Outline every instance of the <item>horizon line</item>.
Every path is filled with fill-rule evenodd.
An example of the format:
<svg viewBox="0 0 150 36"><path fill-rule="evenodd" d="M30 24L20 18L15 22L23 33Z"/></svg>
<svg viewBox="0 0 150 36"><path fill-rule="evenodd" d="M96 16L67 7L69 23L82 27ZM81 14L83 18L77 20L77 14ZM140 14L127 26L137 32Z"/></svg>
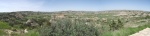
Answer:
<svg viewBox="0 0 150 36"><path fill-rule="evenodd" d="M122 11L120 10L64 10L52 11L37 11L27 10L23 10L21 11L6 11L7 12L22 12L26 11L30 12L28 11L35 12L55 12L68 11L96 11L94 12L101 11ZM121 10L124 11L146 11L150 12L149 10ZM4 11L4 12L5 12L5 11Z"/></svg>

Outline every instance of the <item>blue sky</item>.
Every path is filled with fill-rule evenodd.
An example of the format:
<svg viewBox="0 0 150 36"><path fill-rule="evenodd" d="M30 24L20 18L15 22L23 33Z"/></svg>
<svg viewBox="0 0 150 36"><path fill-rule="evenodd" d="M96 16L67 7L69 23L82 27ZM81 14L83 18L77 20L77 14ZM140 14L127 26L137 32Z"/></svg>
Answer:
<svg viewBox="0 0 150 36"><path fill-rule="evenodd" d="M83 11L94 11L109 10L139 10L150 11L150 1L148 0L0 0L0 12L4 12L19 11L63 11L68 10Z"/></svg>

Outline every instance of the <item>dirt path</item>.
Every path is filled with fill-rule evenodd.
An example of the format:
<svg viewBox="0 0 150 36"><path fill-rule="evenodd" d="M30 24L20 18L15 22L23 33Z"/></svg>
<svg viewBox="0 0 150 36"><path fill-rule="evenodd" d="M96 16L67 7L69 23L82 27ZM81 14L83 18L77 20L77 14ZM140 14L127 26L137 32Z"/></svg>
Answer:
<svg viewBox="0 0 150 36"><path fill-rule="evenodd" d="M129 36L150 36L150 28L145 28L147 29L143 29L143 30L131 35Z"/></svg>

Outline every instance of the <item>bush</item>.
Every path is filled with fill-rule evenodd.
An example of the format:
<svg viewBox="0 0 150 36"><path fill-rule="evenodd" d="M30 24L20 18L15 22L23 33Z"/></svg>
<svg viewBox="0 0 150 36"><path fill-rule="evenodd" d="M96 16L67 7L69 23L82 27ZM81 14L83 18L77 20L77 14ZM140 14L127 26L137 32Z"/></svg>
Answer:
<svg viewBox="0 0 150 36"><path fill-rule="evenodd" d="M109 24L110 28L110 30L114 30L112 31L117 30L119 30L117 29L123 28L124 24L122 23L120 19L118 19L117 23L113 20L111 24Z"/></svg>
<svg viewBox="0 0 150 36"><path fill-rule="evenodd" d="M57 23L52 23L51 26L45 26L41 28L39 32L40 34L40 36L99 36L100 33L99 32L97 28L92 25L87 25L78 21L75 21L75 23L72 23L71 20L67 19L62 19L64 20L57 20Z"/></svg>
<svg viewBox="0 0 150 36"><path fill-rule="evenodd" d="M7 29L11 28L8 23L0 21L0 29Z"/></svg>

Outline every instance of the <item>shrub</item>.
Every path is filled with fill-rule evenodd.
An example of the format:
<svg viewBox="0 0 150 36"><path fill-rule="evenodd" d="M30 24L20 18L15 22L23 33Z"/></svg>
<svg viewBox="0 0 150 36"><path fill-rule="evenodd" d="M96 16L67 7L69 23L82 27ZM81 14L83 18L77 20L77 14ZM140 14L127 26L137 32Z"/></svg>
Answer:
<svg viewBox="0 0 150 36"><path fill-rule="evenodd" d="M113 19L112 24L109 24L110 28L110 30L114 30L118 28L116 27L117 25L115 21Z"/></svg>
<svg viewBox="0 0 150 36"><path fill-rule="evenodd" d="M10 27L8 23L0 21L0 29L9 29Z"/></svg>
<svg viewBox="0 0 150 36"><path fill-rule="evenodd" d="M119 30L117 29L123 28L124 24L122 23L120 19L118 19L117 23L113 20L111 24L109 24L110 28L110 30L114 30L112 31L117 30Z"/></svg>
<svg viewBox="0 0 150 36"><path fill-rule="evenodd" d="M124 24L123 23L119 18L118 20L118 28L123 28Z"/></svg>
<svg viewBox="0 0 150 36"><path fill-rule="evenodd" d="M76 23L72 23L71 20L67 19L62 19L64 20L57 20L57 23L52 23L51 26L45 26L43 27L39 30L40 36L99 36L100 33L99 32L97 28L92 25L87 25L83 23L76 21L74 22Z"/></svg>

